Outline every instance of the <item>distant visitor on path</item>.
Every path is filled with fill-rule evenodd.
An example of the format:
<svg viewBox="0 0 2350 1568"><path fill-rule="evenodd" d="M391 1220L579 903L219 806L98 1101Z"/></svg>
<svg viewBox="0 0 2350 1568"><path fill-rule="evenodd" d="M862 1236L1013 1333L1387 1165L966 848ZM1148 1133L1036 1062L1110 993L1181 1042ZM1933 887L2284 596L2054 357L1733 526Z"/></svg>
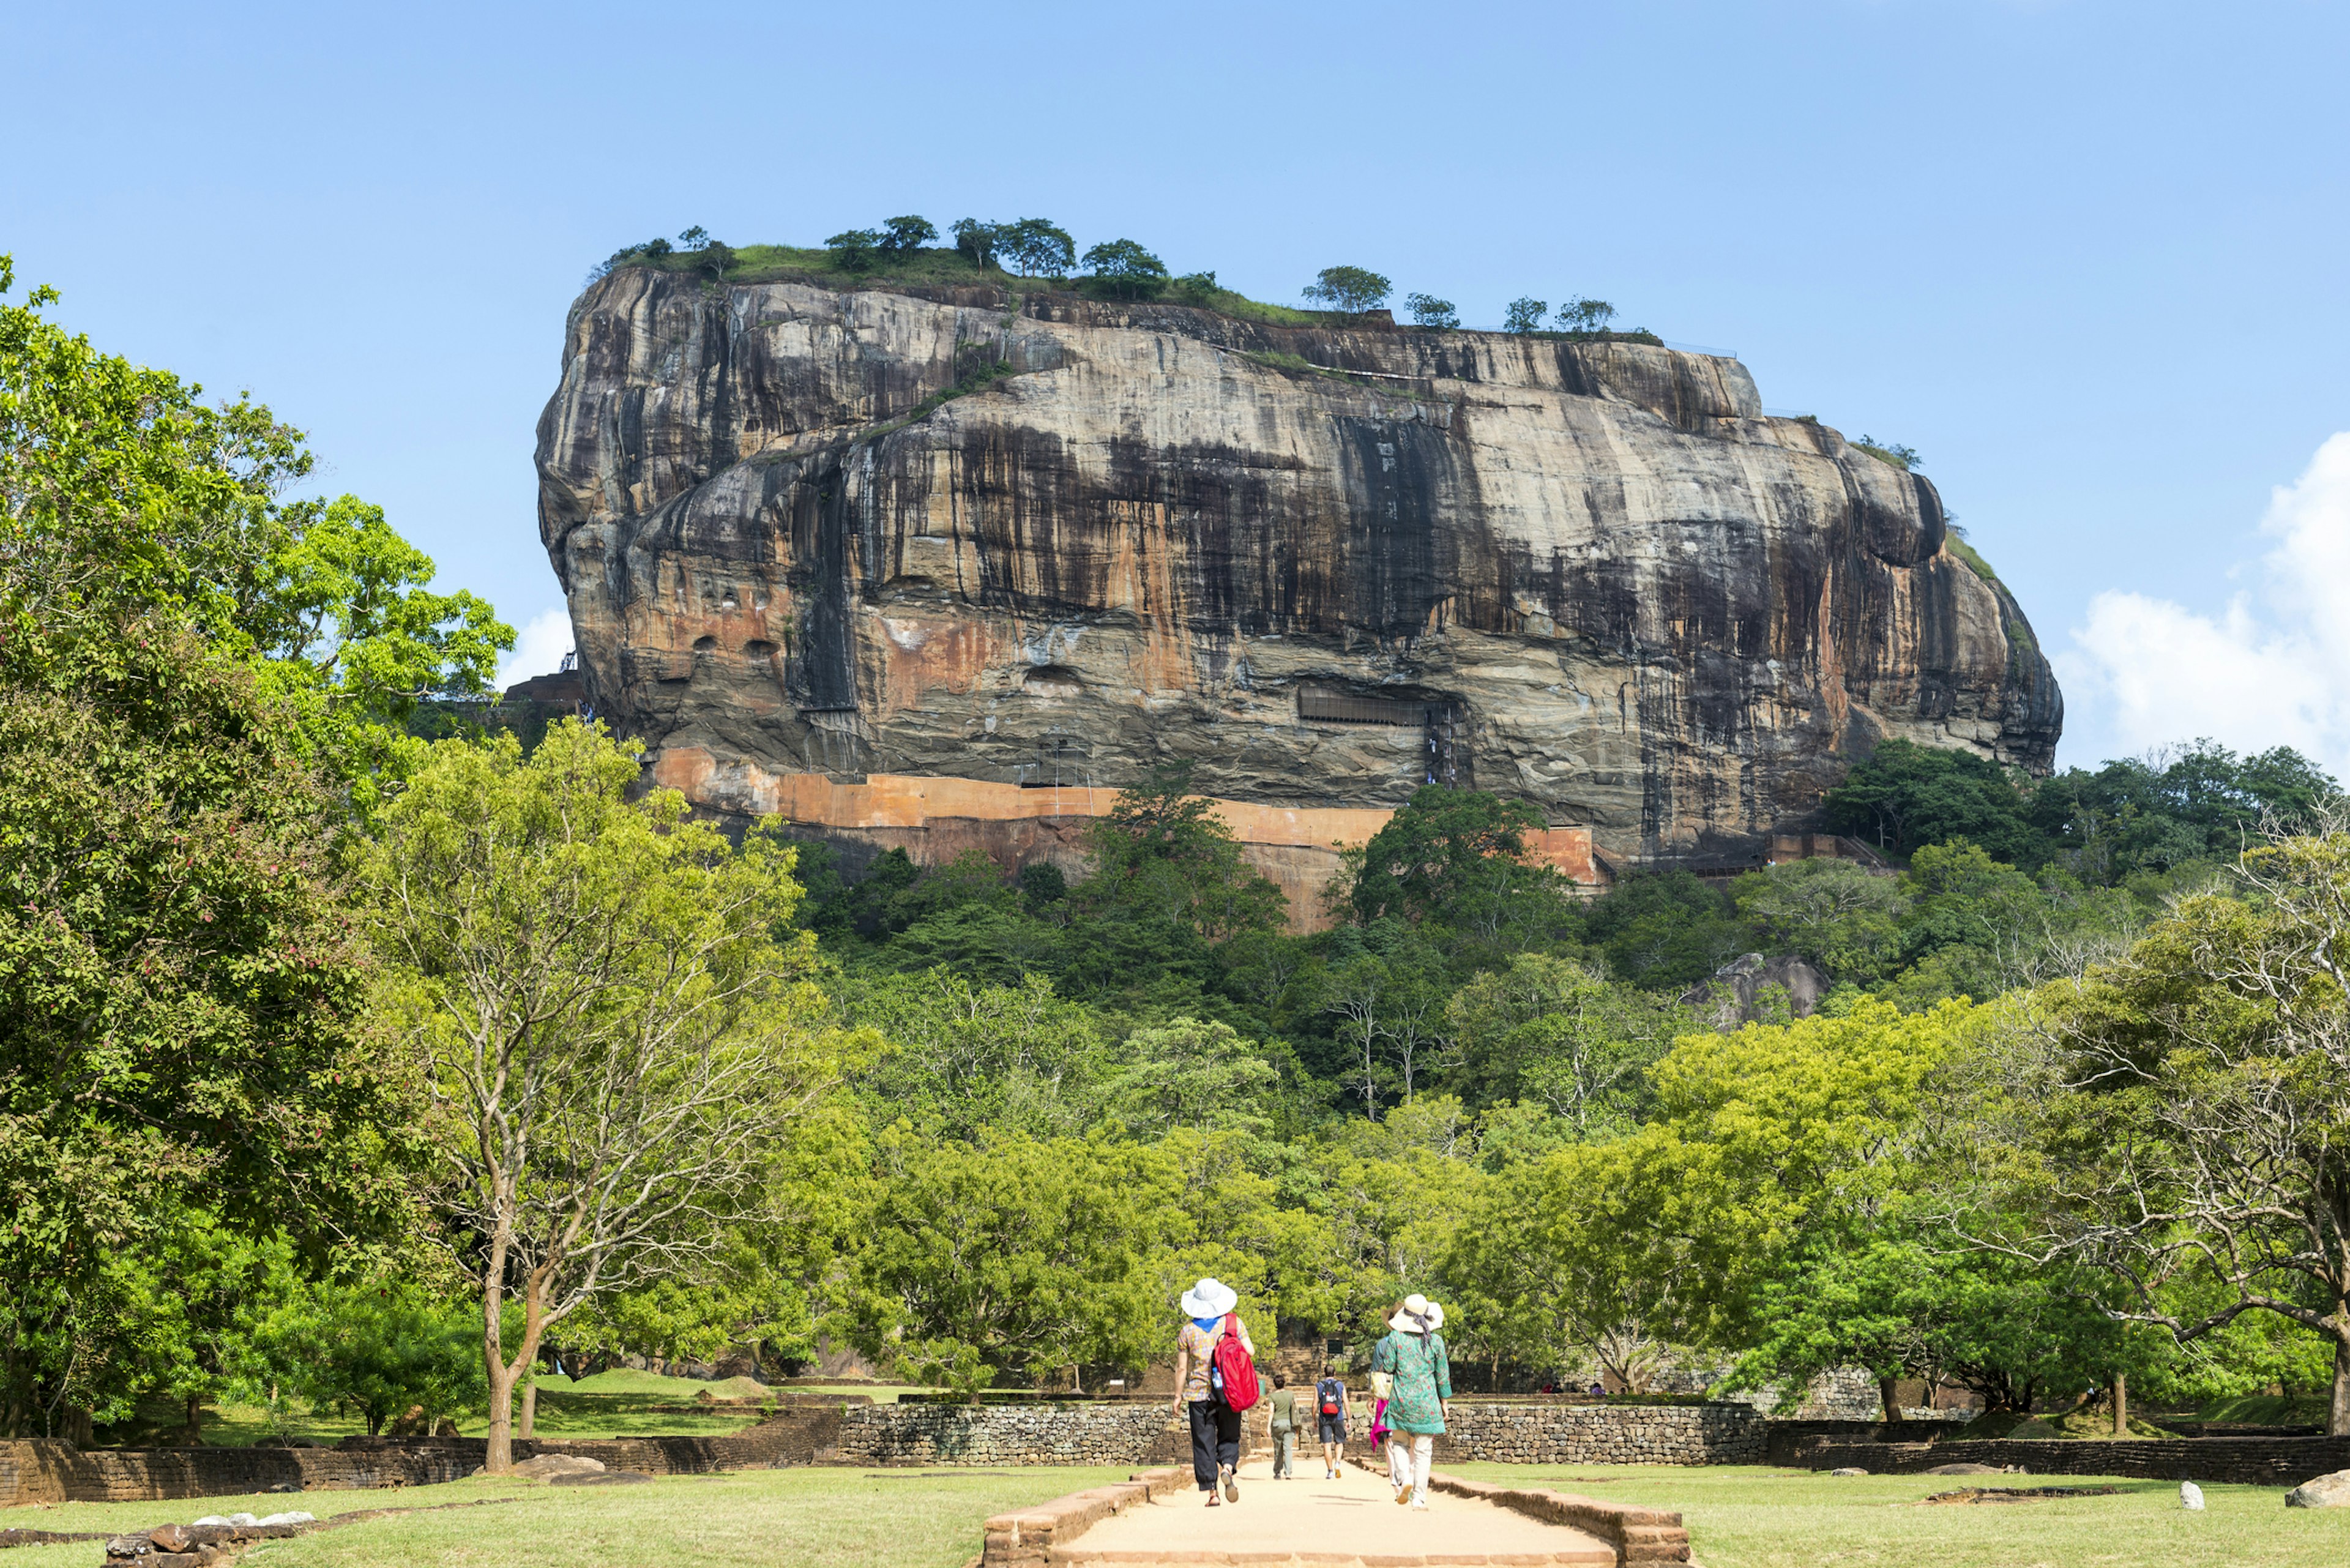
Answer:
<svg viewBox="0 0 2350 1568"><path fill-rule="evenodd" d="M1348 1409L1347 1389L1334 1364L1325 1364L1315 1391L1317 1431L1326 1463L1326 1479L1336 1479L1343 1460L1343 1449L1347 1438Z"/></svg>
<svg viewBox="0 0 2350 1568"><path fill-rule="evenodd" d="M1391 1474L1396 1485L1396 1502L1426 1509L1426 1493L1433 1437L1445 1432L1446 1402L1451 1397L1447 1350L1439 1331L1444 1320L1442 1309L1418 1293L1408 1296L1389 1321L1389 1332L1374 1349L1372 1369L1391 1379L1391 1390L1383 1419L1389 1431Z"/></svg>
<svg viewBox="0 0 2350 1568"><path fill-rule="evenodd" d="M1256 1401L1253 1344L1235 1313L1237 1293L1212 1277L1203 1277L1180 1299L1186 1318L1177 1339L1177 1413L1188 1407L1196 1480L1210 1507L1238 1501L1237 1473L1243 1411Z"/></svg>
<svg viewBox="0 0 2350 1568"><path fill-rule="evenodd" d="M1271 1378L1274 1391L1267 1402L1268 1436L1274 1452L1274 1479L1292 1479L1295 1442L1296 1391L1287 1387L1285 1376L1276 1371Z"/></svg>

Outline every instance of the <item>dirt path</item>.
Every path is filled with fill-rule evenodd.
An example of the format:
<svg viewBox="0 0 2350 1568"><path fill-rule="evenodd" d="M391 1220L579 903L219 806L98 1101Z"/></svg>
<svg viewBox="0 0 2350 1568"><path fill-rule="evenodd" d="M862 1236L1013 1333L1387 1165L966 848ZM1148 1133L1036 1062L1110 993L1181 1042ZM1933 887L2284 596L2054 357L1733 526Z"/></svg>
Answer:
<svg viewBox="0 0 2350 1568"><path fill-rule="evenodd" d="M1426 1511L1397 1506L1384 1477L1348 1465L1336 1480L1326 1480L1319 1457L1299 1465L1296 1478L1275 1481L1268 1459L1242 1466L1240 1502L1209 1509L1198 1492L1183 1493L1107 1518L1051 1553L1055 1568L1210 1568L1236 1563L1270 1568L1287 1563L1323 1568L1377 1563L1381 1568L1439 1568L1456 1563L1614 1565L1615 1549L1593 1536L1483 1502L1431 1492Z"/></svg>

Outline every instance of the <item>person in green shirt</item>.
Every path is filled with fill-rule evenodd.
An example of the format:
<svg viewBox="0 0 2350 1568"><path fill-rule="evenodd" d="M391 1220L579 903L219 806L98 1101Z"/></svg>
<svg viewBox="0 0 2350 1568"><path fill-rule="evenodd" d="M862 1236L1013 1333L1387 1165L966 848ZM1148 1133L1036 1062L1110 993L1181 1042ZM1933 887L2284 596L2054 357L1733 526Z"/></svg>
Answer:
<svg viewBox="0 0 2350 1568"><path fill-rule="evenodd" d="M1407 1297L1388 1323L1390 1331L1373 1350L1372 1370L1392 1378L1392 1388L1384 1420L1390 1432L1391 1469L1397 1488L1396 1502L1424 1510L1433 1435L1445 1433L1445 1403L1451 1397L1447 1350L1438 1329L1443 1324L1443 1310L1417 1293Z"/></svg>
<svg viewBox="0 0 2350 1568"><path fill-rule="evenodd" d="M1275 1372L1272 1378L1274 1391L1268 1402L1268 1435L1274 1450L1274 1479L1292 1479L1295 1439L1296 1391L1287 1387L1284 1375Z"/></svg>

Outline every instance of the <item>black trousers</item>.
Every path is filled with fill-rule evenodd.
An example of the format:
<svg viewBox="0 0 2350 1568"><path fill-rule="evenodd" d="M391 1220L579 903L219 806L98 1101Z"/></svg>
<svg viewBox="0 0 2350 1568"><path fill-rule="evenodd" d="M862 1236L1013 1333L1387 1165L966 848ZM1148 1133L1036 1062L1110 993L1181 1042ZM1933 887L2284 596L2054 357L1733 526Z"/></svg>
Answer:
<svg viewBox="0 0 2350 1568"><path fill-rule="evenodd" d="M1243 1414L1231 1408L1220 1397L1189 1403L1195 1479L1199 1490L1213 1490L1222 1468L1238 1466Z"/></svg>

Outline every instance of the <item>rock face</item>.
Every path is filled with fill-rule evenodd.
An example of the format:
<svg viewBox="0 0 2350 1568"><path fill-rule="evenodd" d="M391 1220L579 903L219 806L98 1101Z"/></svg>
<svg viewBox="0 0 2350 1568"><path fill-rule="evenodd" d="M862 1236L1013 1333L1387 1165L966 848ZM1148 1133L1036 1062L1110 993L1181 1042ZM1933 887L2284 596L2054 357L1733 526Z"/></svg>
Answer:
<svg viewBox="0 0 2350 1568"><path fill-rule="evenodd" d="M541 534L567 591L589 699L598 713L663 748L698 751L702 805L744 810L777 774L889 774L1119 786L1159 763L1189 762L1201 793L1279 805L1393 807L1431 776L1527 799L1620 857L1732 849L1808 815L1855 759L1890 734L2044 770L2062 726L2059 691L2014 601L1950 553L1934 487L1810 421L1766 417L1739 362L1648 346L1396 328L1279 328L1174 306L970 290L840 292L791 282L728 286L628 268L595 283L570 312L561 381L538 430Z"/></svg>

